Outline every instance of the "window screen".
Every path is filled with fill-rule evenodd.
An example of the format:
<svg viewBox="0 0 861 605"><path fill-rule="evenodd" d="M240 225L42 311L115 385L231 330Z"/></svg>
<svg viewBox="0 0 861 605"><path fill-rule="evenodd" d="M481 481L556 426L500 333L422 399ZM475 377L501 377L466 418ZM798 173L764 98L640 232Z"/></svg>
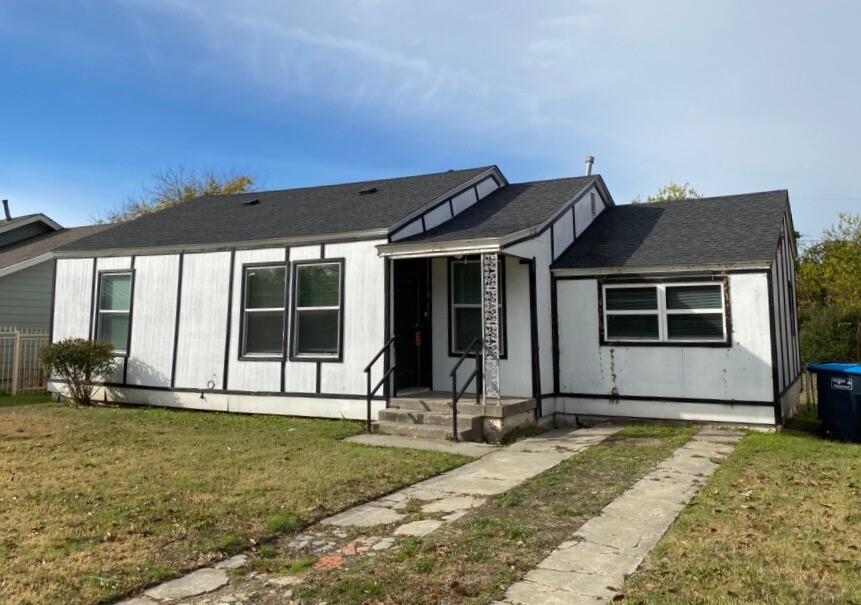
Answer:
<svg viewBox="0 0 861 605"><path fill-rule="evenodd" d="M106 273L100 275L96 330L95 339L111 343L114 352L120 354L126 354L128 349L130 321L131 298L132 294L131 283L131 273Z"/></svg>
<svg viewBox="0 0 861 605"><path fill-rule="evenodd" d="M337 357L340 352L341 312L341 277L342 265L339 263L297 264L294 292L295 323L293 349L295 356L310 356Z"/></svg>

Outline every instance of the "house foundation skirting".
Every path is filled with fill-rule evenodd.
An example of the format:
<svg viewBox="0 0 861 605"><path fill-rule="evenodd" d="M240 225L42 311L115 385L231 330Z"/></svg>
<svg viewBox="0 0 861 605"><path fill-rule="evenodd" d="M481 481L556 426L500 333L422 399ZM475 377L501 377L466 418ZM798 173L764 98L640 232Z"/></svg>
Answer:
<svg viewBox="0 0 861 605"><path fill-rule="evenodd" d="M185 391L153 388L124 386L101 385L96 388L94 396L96 401L124 404L224 412L280 415L308 417L363 420L366 416L367 405L364 397L328 395L259 394L228 392L204 392L202 399L200 391ZM372 401L372 417L376 418L379 411L385 408L385 400L380 399ZM50 381L47 389L54 393L64 394L65 390L60 382Z"/></svg>
<svg viewBox="0 0 861 605"><path fill-rule="evenodd" d="M555 423L560 426L571 423L576 423L579 416L592 416L622 418L637 418L663 420L709 422L745 425L767 425L774 426L774 408L771 402L756 404L749 402L732 403L663 401L658 399L652 400L636 400L557 396L556 401Z"/></svg>

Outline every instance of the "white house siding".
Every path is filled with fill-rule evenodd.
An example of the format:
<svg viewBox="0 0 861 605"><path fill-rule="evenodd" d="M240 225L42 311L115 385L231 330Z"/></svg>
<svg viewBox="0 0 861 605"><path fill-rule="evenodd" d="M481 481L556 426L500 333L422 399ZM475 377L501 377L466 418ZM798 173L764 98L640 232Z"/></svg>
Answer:
<svg viewBox="0 0 861 605"><path fill-rule="evenodd" d="M233 270L229 350L227 354L228 365L227 380L227 390L237 390L263 392L273 392L281 390L281 360L269 361L240 361L240 332L242 321L242 286L244 274L243 266L247 264L272 263L283 264L285 259L285 247L251 250L239 250L235 252Z"/></svg>
<svg viewBox="0 0 861 605"><path fill-rule="evenodd" d="M536 277L537 324L538 330L541 393L546 398L542 400L542 415L551 414L556 410L552 398L554 392L553 359L551 287L550 271L551 257L551 237L549 229L537 237L506 248L504 252L526 259L535 259Z"/></svg>
<svg viewBox="0 0 861 605"><path fill-rule="evenodd" d="M56 263L56 275L53 326L53 342L69 338L88 338L90 329L90 313L93 291L93 271L94 259L88 258L79 259L58 259Z"/></svg>
<svg viewBox="0 0 861 605"><path fill-rule="evenodd" d="M505 256L505 265L507 348L506 358L500 360L500 389L504 396L532 397L531 359L531 335L529 305L529 267L515 258ZM433 389L447 391L451 389L451 379L449 375L459 357L449 356L449 326L448 262L446 258L434 258L432 262L432 305ZM461 388L474 367L474 361L466 360L458 371ZM469 392L475 392L471 386Z"/></svg>
<svg viewBox="0 0 861 605"><path fill-rule="evenodd" d="M131 339L126 380L126 384L156 387L170 387L171 379L179 269L179 255L139 256L135 258L134 296Z"/></svg>
<svg viewBox="0 0 861 605"><path fill-rule="evenodd" d="M590 414L773 423L773 392L770 336L761 326L768 325L768 283L766 273L746 273L729 275L730 310L732 330L731 347L659 346L603 346L599 344L598 282L594 279L558 279L557 298L559 347L559 412L566 414ZM655 403L662 398L675 398L749 402L761 402L762 405L723 405L716 403L697 404L678 402ZM652 400L630 401L624 397L648 398ZM608 399L611 394L619 395L619 399Z"/></svg>
<svg viewBox="0 0 861 605"><path fill-rule="evenodd" d="M346 394L363 396L366 392L366 379L363 369L385 343L385 261L378 256L376 246L386 242L381 240L325 245L325 258L346 258L344 268L343 325L343 355L341 363L320 363L320 391L328 395ZM374 369L375 384L382 375L383 363L379 363Z"/></svg>
<svg viewBox="0 0 861 605"><path fill-rule="evenodd" d="M605 209L605 205L597 188L592 187L587 194L578 201L574 208L575 214L576 232L576 236L580 236L583 232L600 213ZM591 198L594 193L596 200L596 212L594 217L592 216L591 203Z"/></svg>
<svg viewBox="0 0 861 605"><path fill-rule="evenodd" d="M555 259L573 243L574 239L574 212L573 208L565 212L556 220L552 226L553 232L553 258Z"/></svg>
<svg viewBox="0 0 861 605"><path fill-rule="evenodd" d="M223 385L223 374L227 324L228 291L231 252L190 253L184 254L179 326L176 345L177 355L175 366L174 384L176 388L205 389L221 389Z"/></svg>

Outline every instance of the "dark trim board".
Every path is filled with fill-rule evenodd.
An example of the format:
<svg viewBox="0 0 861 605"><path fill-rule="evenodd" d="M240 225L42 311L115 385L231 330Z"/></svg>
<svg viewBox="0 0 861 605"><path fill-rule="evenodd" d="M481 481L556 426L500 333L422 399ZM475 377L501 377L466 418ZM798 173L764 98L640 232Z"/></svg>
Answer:
<svg viewBox="0 0 861 605"><path fill-rule="evenodd" d="M725 405L734 406L745 406L768 407L774 406L772 401L765 401L735 400L698 398L673 397L661 396L630 396L600 393L595 394L583 393L557 392L554 396L561 397L588 399L602 399L612 401L631 401L681 403Z"/></svg>
<svg viewBox="0 0 861 605"><path fill-rule="evenodd" d="M52 283L51 288L50 309L48 333L48 342L49 344L53 343L53 339L55 315L57 272L57 259L55 258L51 260L52 266Z"/></svg>
<svg viewBox="0 0 861 605"><path fill-rule="evenodd" d="M774 421L776 425L782 425L782 410L780 404L778 381L776 329L776 318L774 308L774 292L772 272L769 272L767 276L768 301L769 315L769 324L771 347L772 381L774 398L772 403L774 410Z"/></svg>
<svg viewBox="0 0 861 605"><path fill-rule="evenodd" d="M222 389L227 389L228 385L230 344L231 338L233 290L235 266L235 250L232 250L230 256L228 284L227 305L226 329L223 368L222 383Z"/></svg>
<svg viewBox="0 0 861 605"><path fill-rule="evenodd" d="M173 351L171 370L171 379L170 384L172 389L175 385L175 380L177 360L179 328L180 323L182 296L183 269L184 259L184 254L178 254L178 270L177 289L176 306L174 330Z"/></svg>
<svg viewBox="0 0 861 605"><path fill-rule="evenodd" d="M236 356L237 361L250 362L260 362L279 363L284 361L286 355L287 336L286 338L287 317L289 313L289 300L290 270L289 261L284 260L280 261L242 263L241 268L241 275L238 325L239 329ZM285 295L283 316L284 324L282 335L282 351L278 354L255 356L248 356L244 354L244 349L246 301L246 271L255 268L285 268ZM229 285L230 297L232 303L234 284L233 286L234 266L232 260L231 265L231 276ZM228 304L228 345L230 341L231 317L231 305ZM225 373L227 366L227 361L225 361Z"/></svg>
<svg viewBox="0 0 861 605"><path fill-rule="evenodd" d="M539 418L543 416L541 387L540 345L539 341L537 299L537 281L536 260L534 256L530 261L525 262L529 272L528 281L529 288L531 361L532 395L536 402L536 416ZM520 260L522 265L525 261Z"/></svg>
<svg viewBox="0 0 861 605"><path fill-rule="evenodd" d="M129 317L128 334L127 339L126 352L123 361L123 374L122 383L127 384L128 362L131 355L131 348L134 320L134 308L135 296L136 274L135 266L136 256L132 254L130 262L131 271L130 288Z"/></svg>
<svg viewBox="0 0 861 605"><path fill-rule="evenodd" d="M646 273L598 273L571 275L555 275L555 279L562 281L569 280L586 280L603 279L608 282L619 283L638 283L646 281L685 281L696 278L707 279L718 279L726 275L751 274L766 274L770 268L753 268L748 269L704 270L686 270L666 272ZM550 270L556 272L564 269Z"/></svg>
<svg viewBox="0 0 861 605"><path fill-rule="evenodd" d="M239 390L210 390L197 388L175 387L162 387L142 385L133 385L108 382L93 382L97 386L121 389L133 389L163 392L192 393L197 394L239 395L278 397L294 397L327 399L366 400L366 394L317 393L297 392L257 391ZM51 378L51 382L65 384L65 380ZM384 396L374 396L373 401L384 401Z"/></svg>
<svg viewBox="0 0 861 605"><path fill-rule="evenodd" d="M282 355L280 362L280 373L279 377L280 383L280 392L286 391L286 365L289 342L288 340L291 315L288 311L290 303L290 295L292 283L292 271L290 271L290 247L286 246L284 251L285 255L284 263L286 268L285 281L285 293L284 300L285 314L283 330Z"/></svg>

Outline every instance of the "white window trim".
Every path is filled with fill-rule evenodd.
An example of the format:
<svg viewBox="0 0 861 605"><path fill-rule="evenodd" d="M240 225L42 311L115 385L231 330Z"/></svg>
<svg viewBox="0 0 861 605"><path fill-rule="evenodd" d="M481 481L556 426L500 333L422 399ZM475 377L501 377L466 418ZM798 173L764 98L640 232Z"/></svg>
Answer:
<svg viewBox="0 0 861 605"><path fill-rule="evenodd" d="M129 320L128 332L126 338L126 346L122 349L112 349L113 354L119 356L124 356L128 354L128 350L131 338L131 311L132 299L134 295L133 288L134 279L132 271L108 271L99 273L99 277L96 306L96 314L94 332L94 339L101 342L101 315L123 315L128 316ZM115 310L101 309L101 300L103 292L103 282L106 277L118 277L121 276L128 276L129 280L130 288L129 309L125 310Z"/></svg>
<svg viewBox="0 0 861 605"><path fill-rule="evenodd" d="M242 267L243 274L242 297L241 303L242 315L242 336L240 346L240 357L245 358L281 360L284 356L284 342L287 323L286 316L286 300L289 284L289 268L284 262L267 265L249 264ZM248 277L249 271L262 269L283 269L285 282L284 286L285 298L285 306L280 307L260 308L248 309L246 300L249 293L248 284ZM258 313L274 313L277 312L282 313L282 319L281 351L277 353L251 353L247 352L248 318L249 314Z"/></svg>
<svg viewBox="0 0 861 605"><path fill-rule="evenodd" d="M321 261L319 262L300 262L295 265L294 290L292 298L294 306L292 314L293 328L291 348L293 359L340 359L343 344L342 335L342 307L344 294L342 290L345 284L343 279L344 263L340 261ZM297 319L301 311L323 311L326 310L337 310L337 320L338 347L335 353L302 353L298 352L300 324ZM299 272L305 268L319 267L326 265L335 265L339 267L338 294L339 304L334 306L300 306L296 303L299 299Z"/></svg>
<svg viewBox="0 0 861 605"><path fill-rule="evenodd" d="M727 338L727 321L725 287L724 282L687 282L612 284L602 284L603 315L602 319L604 341L611 343L623 343L628 342L641 343L646 342L677 344L710 344L726 342ZM676 315L717 314L719 311L722 316L723 335L719 337L709 338L677 338L669 339L668 334L668 315ZM719 310L715 308L693 309L666 309L666 288L690 286L707 286L720 287L721 293L721 306ZM613 338L609 336L608 325L608 319L609 315L658 315L658 338L633 337ZM607 310L607 291L613 289L636 288L653 288L657 289L657 308L653 310Z"/></svg>

